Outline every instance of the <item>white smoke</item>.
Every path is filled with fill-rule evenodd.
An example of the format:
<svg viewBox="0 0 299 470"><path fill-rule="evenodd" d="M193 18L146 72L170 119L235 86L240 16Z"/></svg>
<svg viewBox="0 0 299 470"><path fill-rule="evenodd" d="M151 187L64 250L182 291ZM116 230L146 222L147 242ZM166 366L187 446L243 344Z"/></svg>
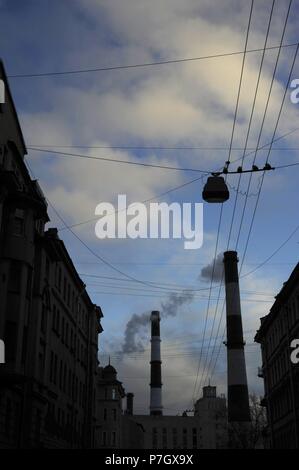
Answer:
<svg viewBox="0 0 299 470"><path fill-rule="evenodd" d="M151 312L145 312L141 314L133 314L127 323L124 335L124 341L122 347L122 354L136 352L144 352L144 346L140 337L143 330L147 327L149 327ZM167 301L161 303L160 314L162 319L171 316L176 316L180 307L187 303L191 302L195 294L191 291L184 291L180 294L176 293L169 294Z"/></svg>

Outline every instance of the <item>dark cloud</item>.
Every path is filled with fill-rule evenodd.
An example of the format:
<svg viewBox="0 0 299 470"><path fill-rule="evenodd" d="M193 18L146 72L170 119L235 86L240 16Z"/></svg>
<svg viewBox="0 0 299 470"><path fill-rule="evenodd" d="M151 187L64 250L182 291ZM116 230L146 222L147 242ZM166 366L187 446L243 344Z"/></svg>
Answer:
<svg viewBox="0 0 299 470"><path fill-rule="evenodd" d="M215 265L214 264L214 260L209 264L208 264L201 269L201 273L200 274L199 279L209 281L213 278L213 281L221 281L223 274L223 253L219 253L216 258ZM214 266L214 271L213 269Z"/></svg>

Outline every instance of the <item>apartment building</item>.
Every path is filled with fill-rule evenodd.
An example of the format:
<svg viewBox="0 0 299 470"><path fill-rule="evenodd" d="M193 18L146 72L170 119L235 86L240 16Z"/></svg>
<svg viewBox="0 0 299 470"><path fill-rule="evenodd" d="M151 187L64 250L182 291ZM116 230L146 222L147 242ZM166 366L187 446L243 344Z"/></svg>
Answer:
<svg viewBox="0 0 299 470"><path fill-rule="evenodd" d="M262 359L262 366L259 370L259 375L264 381L265 394L262 404L266 406L268 422L267 439L271 448L299 448L299 364L293 364L290 358L292 351L290 347L292 340L299 338L299 262L288 279L284 284L268 314L261 319L261 325L255 337L255 341L261 345Z"/></svg>
<svg viewBox="0 0 299 470"><path fill-rule="evenodd" d="M5 364L0 364L0 448L34 448L38 447L55 448L97 447L95 431L97 420L96 392L98 336L102 331L101 323L102 313L101 308L93 304L56 229L45 230L45 225L49 220L46 200L38 183L31 178L24 160L27 152L3 65L0 61L0 77L5 86L5 102L0 109L0 339L5 343Z"/></svg>

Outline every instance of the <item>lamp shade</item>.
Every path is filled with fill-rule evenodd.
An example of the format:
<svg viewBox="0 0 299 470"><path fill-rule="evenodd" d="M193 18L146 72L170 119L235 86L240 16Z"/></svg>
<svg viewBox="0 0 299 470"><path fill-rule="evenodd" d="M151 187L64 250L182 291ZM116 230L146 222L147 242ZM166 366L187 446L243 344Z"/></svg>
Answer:
<svg viewBox="0 0 299 470"><path fill-rule="evenodd" d="M212 176L208 177L207 181L204 187L202 194L203 199L207 202L212 203L222 203L229 199L229 192L226 184L223 177L219 176Z"/></svg>

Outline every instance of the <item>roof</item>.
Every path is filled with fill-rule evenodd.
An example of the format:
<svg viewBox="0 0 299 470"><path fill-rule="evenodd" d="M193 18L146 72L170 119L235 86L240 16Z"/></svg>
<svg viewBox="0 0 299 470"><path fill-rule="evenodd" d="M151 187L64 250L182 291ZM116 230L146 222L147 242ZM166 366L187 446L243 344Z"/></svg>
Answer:
<svg viewBox="0 0 299 470"><path fill-rule="evenodd" d="M117 371L116 370L113 366L109 364L109 366L108 364L105 368L104 366L103 373L106 374L113 374L117 375Z"/></svg>
<svg viewBox="0 0 299 470"><path fill-rule="evenodd" d="M5 90L6 102L8 102L10 106L10 109L12 113L14 122L21 146L23 148L19 149L22 150L24 156L27 152L25 141L23 135L15 106L10 89L4 65L1 59L0 60L0 77L3 81L5 86Z"/></svg>

